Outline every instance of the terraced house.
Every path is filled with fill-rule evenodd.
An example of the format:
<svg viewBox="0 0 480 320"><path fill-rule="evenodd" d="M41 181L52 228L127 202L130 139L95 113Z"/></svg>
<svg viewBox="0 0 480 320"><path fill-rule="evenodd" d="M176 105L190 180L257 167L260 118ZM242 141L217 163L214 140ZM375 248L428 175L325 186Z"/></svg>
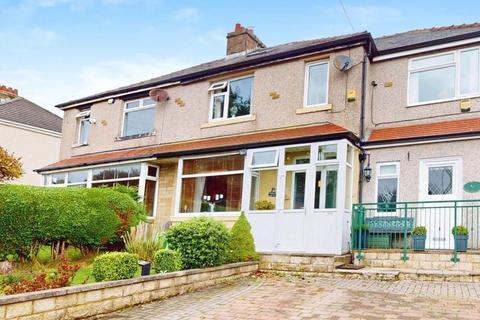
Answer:
<svg viewBox="0 0 480 320"><path fill-rule="evenodd" d="M469 248L478 248L478 210L473 200L479 198L480 165L478 161L480 141L480 24L473 24L409 31L375 39L367 32L290 43L268 47L249 29L238 24L227 36L227 50L224 58L149 80L64 103L56 106L65 111L60 161L38 170L45 178L45 185L93 187L118 184L137 186L153 223L165 225L197 215L209 215L230 224L244 211L252 225L257 250L261 252L296 252L338 255L349 252L354 247L411 248L413 226L427 227L426 249L453 249L454 243L450 229L455 225L465 225L470 229ZM369 244L361 245L361 239L351 235L352 230L363 230ZM360 225L352 208L362 213Z"/></svg>

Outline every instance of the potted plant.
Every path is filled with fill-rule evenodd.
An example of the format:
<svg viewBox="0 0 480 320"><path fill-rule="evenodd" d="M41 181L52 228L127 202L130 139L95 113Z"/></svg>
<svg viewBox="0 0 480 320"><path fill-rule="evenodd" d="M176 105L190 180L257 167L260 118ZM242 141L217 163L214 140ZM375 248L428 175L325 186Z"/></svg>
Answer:
<svg viewBox="0 0 480 320"><path fill-rule="evenodd" d="M369 228L369 224L362 224L360 225L356 225L354 228L354 249L358 249L360 244L362 249L363 249L367 248L369 232L368 233ZM361 238L360 240L360 236L361 234Z"/></svg>
<svg viewBox="0 0 480 320"><path fill-rule="evenodd" d="M460 225L453 228L452 229L452 233L454 236L456 248L458 252L466 252L467 250L468 236L468 229L464 226Z"/></svg>
<svg viewBox="0 0 480 320"><path fill-rule="evenodd" d="M413 244L413 249L416 251L424 251L425 249L425 243L427 231L426 227L422 226L417 226L412 230Z"/></svg>

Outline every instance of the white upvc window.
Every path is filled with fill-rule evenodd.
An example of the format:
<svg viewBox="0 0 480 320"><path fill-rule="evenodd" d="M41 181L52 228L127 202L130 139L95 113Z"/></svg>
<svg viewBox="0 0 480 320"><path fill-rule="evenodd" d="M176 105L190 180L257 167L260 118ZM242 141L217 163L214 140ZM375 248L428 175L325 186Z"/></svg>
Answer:
<svg viewBox="0 0 480 320"><path fill-rule="evenodd" d="M122 136L125 137L140 135L149 134L154 132L155 109L156 105L155 101L150 98L144 98L125 102L124 111L123 123L122 130Z"/></svg>
<svg viewBox="0 0 480 320"><path fill-rule="evenodd" d="M144 203L148 217L154 218L157 206L158 183L159 175L159 167L153 164L141 163L133 163L103 166L94 167L90 169L65 171L44 175L44 185L54 187L85 187L89 188L102 187L113 187L121 185L138 188L138 195L140 200Z"/></svg>
<svg viewBox="0 0 480 320"><path fill-rule="evenodd" d="M318 62L307 63L305 67L304 102L304 107L311 107L324 105L328 103L328 93L329 71L329 65L328 61L316 61Z"/></svg>
<svg viewBox="0 0 480 320"><path fill-rule="evenodd" d="M78 132L77 143L80 145L84 145L88 144L88 141L91 124L90 115L90 110L86 111L83 111L76 115L76 116L78 123Z"/></svg>
<svg viewBox="0 0 480 320"><path fill-rule="evenodd" d="M408 97L408 106L447 101L480 95L480 48L474 47L438 54L415 58L409 60Z"/></svg>
<svg viewBox="0 0 480 320"><path fill-rule="evenodd" d="M273 149L266 149L255 151L253 152L251 161L250 166L252 168L257 168L268 167L277 166L278 164L279 151L277 147Z"/></svg>
<svg viewBox="0 0 480 320"><path fill-rule="evenodd" d="M252 95L253 82L254 76L248 76L220 82L213 83L208 90L210 93L210 105L209 120L219 120L251 115Z"/></svg>
<svg viewBox="0 0 480 320"><path fill-rule="evenodd" d="M399 198L399 176L400 166L399 162L390 162L386 163L378 163L376 170L377 174L376 185L376 201L379 203L387 203L383 206L379 206L379 211L385 212L396 211L396 205L391 203L398 202Z"/></svg>

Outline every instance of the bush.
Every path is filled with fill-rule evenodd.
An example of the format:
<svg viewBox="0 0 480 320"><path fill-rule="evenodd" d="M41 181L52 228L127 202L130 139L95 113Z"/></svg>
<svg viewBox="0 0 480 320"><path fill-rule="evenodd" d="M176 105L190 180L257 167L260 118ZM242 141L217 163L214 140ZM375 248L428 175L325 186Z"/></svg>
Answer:
<svg viewBox="0 0 480 320"><path fill-rule="evenodd" d="M169 248L179 251L185 268L200 268L219 265L225 261L226 250L229 239L229 234L228 230L223 223L214 220L211 218L202 217L191 219L177 224L171 227L167 232L166 237Z"/></svg>
<svg viewBox="0 0 480 320"><path fill-rule="evenodd" d="M132 254L125 252L109 252L111 253L106 253L99 256L94 260L92 269L92 273L96 280L97 281L109 281L133 278L138 268L138 260L136 256Z"/></svg>
<svg viewBox="0 0 480 320"><path fill-rule="evenodd" d="M240 216L233 226L231 230L231 234L229 243L227 251L227 262L234 262L249 261L257 259L257 255L255 249L254 241L253 237L251 233L251 227L243 211Z"/></svg>
<svg viewBox="0 0 480 320"><path fill-rule="evenodd" d="M468 235L469 233L468 228L462 225L460 225L452 228L452 234L455 235ZM456 227L456 232L455 234L455 229Z"/></svg>
<svg viewBox="0 0 480 320"><path fill-rule="evenodd" d="M12 185L1 185L0 190L0 217L0 251L25 257L35 254L41 244L51 245L60 255L67 243L85 250L92 250L97 249L109 242L118 240L129 227L135 225L145 217L145 211L142 205L136 202L127 195L112 190L99 188L53 188Z"/></svg>
<svg viewBox="0 0 480 320"><path fill-rule="evenodd" d="M6 181L13 180L22 176L24 172L23 173L22 165L20 161L21 159L14 156L14 154L9 154L6 149L5 149L0 146L0 183L8 182Z"/></svg>
<svg viewBox="0 0 480 320"><path fill-rule="evenodd" d="M155 253L154 262L154 269L156 273L171 272L182 270L182 259L180 253L174 250L164 249L159 250Z"/></svg>
<svg viewBox="0 0 480 320"><path fill-rule="evenodd" d="M166 243L164 234L158 233L151 237L144 237L143 233L147 227L143 227L140 231L134 227L122 237L125 244L125 250L130 253L135 254L142 260L150 261L150 262L154 261L155 254L158 250L166 248Z"/></svg>
<svg viewBox="0 0 480 320"><path fill-rule="evenodd" d="M412 231L412 235L417 235L426 236L427 232L427 231L426 227L422 226L419 226L415 227Z"/></svg>
<svg viewBox="0 0 480 320"><path fill-rule="evenodd" d="M51 276L43 272L43 273L38 274L32 279L24 279L17 282L14 280L12 280L12 284L7 286L4 290L6 294L14 294L30 292L50 289L64 287L69 285L73 277L80 267L79 265L74 264L70 264L66 257L62 257L61 261L57 267L57 271Z"/></svg>

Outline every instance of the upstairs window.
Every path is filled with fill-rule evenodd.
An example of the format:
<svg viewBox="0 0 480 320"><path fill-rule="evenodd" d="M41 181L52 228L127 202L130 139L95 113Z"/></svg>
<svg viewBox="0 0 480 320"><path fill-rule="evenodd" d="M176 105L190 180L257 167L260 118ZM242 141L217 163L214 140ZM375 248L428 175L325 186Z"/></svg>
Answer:
<svg viewBox="0 0 480 320"><path fill-rule="evenodd" d="M480 70L479 55L479 48L471 48L425 57L411 59L409 65L409 105L421 104L425 103L457 99L480 94L479 79Z"/></svg>
<svg viewBox="0 0 480 320"><path fill-rule="evenodd" d="M322 105L327 104L328 98L328 71L329 65L327 61L320 61L322 62L307 63L305 70L305 85L304 102L304 106L308 107Z"/></svg>
<svg viewBox="0 0 480 320"><path fill-rule="evenodd" d="M253 76L252 76L226 81L214 83L210 86L209 91L211 93L210 102L210 120L224 119L233 118L241 116L246 116L251 114L251 102L253 82Z"/></svg>
<svg viewBox="0 0 480 320"><path fill-rule="evenodd" d="M91 125L90 116L90 111L84 111L79 113L76 117L78 120L78 129L79 127L78 136L78 141L77 139L78 144L83 145L89 144L88 143L88 138Z"/></svg>
<svg viewBox="0 0 480 320"><path fill-rule="evenodd" d="M156 105L155 101L149 98L145 98L126 102L124 111L123 132L122 136L126 137L131 136L142 135L151 133L154 131L154 127L155 109Z"/></svg>

